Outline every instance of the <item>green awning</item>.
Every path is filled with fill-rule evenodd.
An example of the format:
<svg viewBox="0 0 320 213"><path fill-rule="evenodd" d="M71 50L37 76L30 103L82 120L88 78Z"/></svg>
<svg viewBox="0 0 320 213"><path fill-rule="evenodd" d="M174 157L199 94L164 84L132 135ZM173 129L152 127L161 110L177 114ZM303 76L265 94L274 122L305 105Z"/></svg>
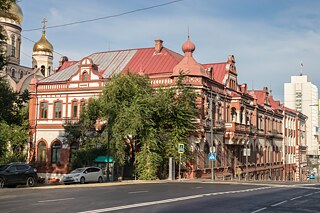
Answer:
<svg viewBox="0 0 320 213"><path fill-rule="evenodd" d="M108 156L99 156L95 159L95 163L107 163L108 161ZM113 160L112 156L109 156L109 163L112 163L113 161Z"/></svg>

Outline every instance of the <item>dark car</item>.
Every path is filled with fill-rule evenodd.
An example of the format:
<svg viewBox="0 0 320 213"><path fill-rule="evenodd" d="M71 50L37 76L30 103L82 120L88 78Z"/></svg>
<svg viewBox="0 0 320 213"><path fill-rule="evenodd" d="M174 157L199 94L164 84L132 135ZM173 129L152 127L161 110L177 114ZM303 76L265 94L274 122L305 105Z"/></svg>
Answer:
<svg viewBox="0 0 320 213"><path fill-rule="evenodd" d="M34 186L38 177L37 174L37 170L32 166L28 164L24 163L8 163L10 164L6 164L0 165L0 188L4 188L5 186L12 187L16 187L17 185L21 185Z"/></svg>

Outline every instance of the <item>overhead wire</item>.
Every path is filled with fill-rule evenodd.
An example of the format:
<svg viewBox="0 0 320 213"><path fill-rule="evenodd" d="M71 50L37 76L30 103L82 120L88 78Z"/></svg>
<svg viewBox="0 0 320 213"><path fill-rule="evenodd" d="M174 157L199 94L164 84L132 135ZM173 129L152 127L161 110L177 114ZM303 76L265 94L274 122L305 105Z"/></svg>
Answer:
<svg viewBox="0 0 320 213"><path fill-rule="evenodd" d="M36 43L35 41L22 35L21 36L21 37L31 42ZM65 56L64 55L58 52L53 50L53 52L61 56Z"/></svg>
<svg viewBox="0 0 320 213"><path fill-rule="evenodd" d="M172 1L160 4L142 8L137 9L120 13L118 14L102 17L91 19L79 21L68 23L58 25L48 26L47 25L46 29L52 28L56 28L68 26L84 23L97 21L100 20L113 18L117 17L134 13L142 11L151 9L168 5L183 1L185 0L175 0L173 1ZM41 27L37 28L24 30L22 31L28 32L33 31L40 30L43 28Z"/></svg>

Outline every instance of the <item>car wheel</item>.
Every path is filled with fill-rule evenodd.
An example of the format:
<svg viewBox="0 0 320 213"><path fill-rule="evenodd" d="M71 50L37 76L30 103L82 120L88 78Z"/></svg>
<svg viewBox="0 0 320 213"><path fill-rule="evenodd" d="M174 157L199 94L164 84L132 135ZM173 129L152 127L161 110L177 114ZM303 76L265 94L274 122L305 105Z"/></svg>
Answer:
<svg viewBox="0 0 320 213"><path fill-rule="evenodd" d="M33 187L35 184L35 179L33 177L29 177L28 176L26 185L30 187Z"/></svg>
<svg viewBox="0 0 320 213"><path fill-rule="evenodd" d="M98 178L98 182L101 183L103 182L103 178L101 176Z"/></svg>
<svg viewBox="0 0 320 213"><path fill-rule="evenodd" d="M4 188L5 184L5 182L3 178L0 178L0 188Z"/></svg>
<svg viewBox="0 0 320 213"><path fill-rule="evenodd" d="M82 177L80 179L80 184L84 184L85 183L85 179L86 178Z"/></svg>

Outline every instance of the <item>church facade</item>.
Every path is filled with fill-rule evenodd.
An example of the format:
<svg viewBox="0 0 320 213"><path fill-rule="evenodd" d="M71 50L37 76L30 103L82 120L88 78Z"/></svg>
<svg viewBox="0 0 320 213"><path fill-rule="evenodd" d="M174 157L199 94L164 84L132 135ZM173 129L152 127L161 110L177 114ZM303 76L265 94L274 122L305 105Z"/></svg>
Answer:
<svg viewBox="0 0 320 213"><path fill-rule="evenodd" d="M38 42L36 42L33 48L32 59L32 67L27 67L20 64L21 48L21 33L22 29L21 27L23 20L23 14L21 9L17 3L13 3L9 11L9 12L0 11L0 25L4 28L3 32L7 40L1 42L2 47L3 51L5 51L7 59L7 63L3 70L0 70L0 76L5 78L9 83L13 90L21 93L29 88L29 84L34 75L35 75L37 79L41 79L52 74L53 68L52 69L53 59L53 47L47 39L45 35L45 20L43 21L44 25L42 36Z"/></svg>

